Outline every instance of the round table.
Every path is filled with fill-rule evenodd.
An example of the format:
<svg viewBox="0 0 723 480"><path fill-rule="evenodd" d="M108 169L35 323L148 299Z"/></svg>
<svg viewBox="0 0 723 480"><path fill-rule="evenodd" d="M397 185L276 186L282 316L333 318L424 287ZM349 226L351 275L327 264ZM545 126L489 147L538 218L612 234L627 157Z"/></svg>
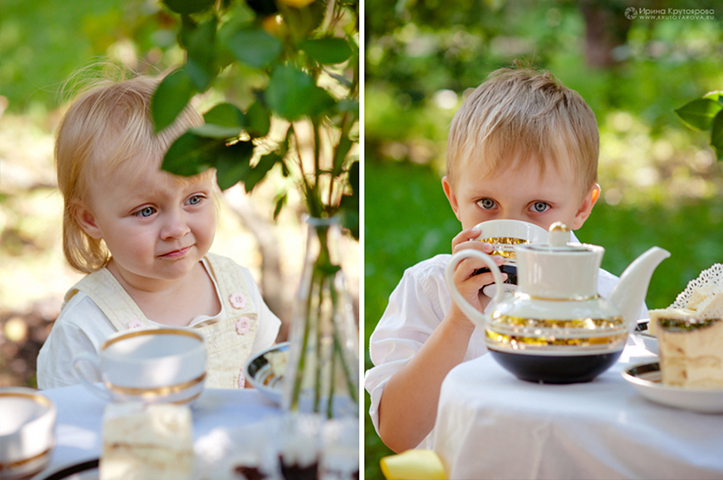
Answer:
<svg viewBox="0 0 723 480"><path fill-rule="evenodd" d="M41 478L60 468L98 459L101 453L102 441L101 431L103 414L107 402L94 395L85 387L79 385L39 391L44 395L51 399L57 408L56 435L56 442L50 463L45 470L37 476ZM193 435L195 444L219 427L231 428L253 424L269 416L282 415L278 406L253 389L206 389L192 406Z"/></svg>
<svg viewBox="0 0 723 480"><path fill-rule="evenodd" d="M536 384L519 380L501 367L488 355L460 364L449 373L442 385L434 434L434 449L441 458L450 479L640 479L723 479L723 415L707 414L677 409L653 403L640 396L621 376L622 370L628 365L655 360L656 356L639 345L627 345L617 364L591 382L567 385Z"/></svg>

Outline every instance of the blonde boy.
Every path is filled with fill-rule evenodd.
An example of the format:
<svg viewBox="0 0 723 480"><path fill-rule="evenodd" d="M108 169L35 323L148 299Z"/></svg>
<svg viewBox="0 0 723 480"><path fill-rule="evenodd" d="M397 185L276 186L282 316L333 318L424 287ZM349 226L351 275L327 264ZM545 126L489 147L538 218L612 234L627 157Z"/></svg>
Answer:
<svg viewBox="0 0 723 480"><path fill-rule="evenodd" d="M495 219L514 219L532 223L547 229L553 222L562 221L575 231L584 224L600 194L600 186L596 183L599 138L595 116L579 94L565 87L550 74L523 69L499 69L470 95L454 117L448 138L447 173L442 180L443 189L463 229L452 241L452 252L473 248L490 254L492 246L475 240L481 232L473 227L482 222ZM444 270L451 256L445 254L423 261L406 271L400 283L391 295L388 306L370 339L370 355L375 367L366 372L365 385L371 396L370 414L381 439L396 452L412 448L429 448L441 383L449 371L457 364L486 354L484 336L451 301L444 279ZM481 311L487 307L490 300L479 291L493 281L490 273L473 275L476 270L485 266L479 261L470 259L462 262L456 270L454 280L461 293ZM598 284L598 291L606 297L617 278L601 269ZM640 319L647 314L643 304Z"/></svg>

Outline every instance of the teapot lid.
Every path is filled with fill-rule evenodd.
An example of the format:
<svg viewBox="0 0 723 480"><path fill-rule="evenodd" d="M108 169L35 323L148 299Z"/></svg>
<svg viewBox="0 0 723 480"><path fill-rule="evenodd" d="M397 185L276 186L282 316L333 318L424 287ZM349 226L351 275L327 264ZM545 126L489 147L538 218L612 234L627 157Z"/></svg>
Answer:
<svg viewBox="0 0 723 480"><path fill-rule="evenodd" d="M545 244L538 244L518 245L522 249L538 252L559 253L581 253L589 253L599 248L591 245L577 244L572 244L568 243L570 240L571 230L564 222L555 222L549 227L548 234L548 242Z"/></svg>

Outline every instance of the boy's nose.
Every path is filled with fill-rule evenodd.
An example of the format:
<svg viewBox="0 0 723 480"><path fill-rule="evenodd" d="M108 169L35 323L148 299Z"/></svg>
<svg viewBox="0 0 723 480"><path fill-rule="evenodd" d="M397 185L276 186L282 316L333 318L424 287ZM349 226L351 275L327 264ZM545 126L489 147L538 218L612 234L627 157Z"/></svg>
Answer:
<svg viewBox="0 0 723 480"><path fill-rule="evenodd" d="M168 238L181 238L190 232L190 228L182 212L168 212L167 219L161 231L161 238L165 239Z"/></svg>

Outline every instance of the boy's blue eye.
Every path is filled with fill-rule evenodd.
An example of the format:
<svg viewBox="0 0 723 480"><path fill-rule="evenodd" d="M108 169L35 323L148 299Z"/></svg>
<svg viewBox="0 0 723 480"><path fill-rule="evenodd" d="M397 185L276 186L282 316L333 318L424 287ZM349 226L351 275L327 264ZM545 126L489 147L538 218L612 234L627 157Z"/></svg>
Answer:
<svg viewBox="0 0 723 480"><path fill-rule="evenodd" d="M488 198L484 198L477 201L478 206L479 206L484 209L490 209L494 208L496 204L494 200Z"/></svg>
<svg viewBox="0 0 723 480"><path fill-rule="evenodd" d="M135 216L144 217L144 218L149 217L155 213L155 209L152 207L146 207L134 213Z"/></svg>
<svg viewBox="0 0 723 480"><path fill-rule="evenodd" d="M536 201L532 206L532 209L537 213L542 213L546 211L550 208L550 205L545 202L540 201Z"/></svg>
<svg viewBox="0 0 723 480"><path fill-rule="evenodd" d="M200 203L202 199L203 198L199 195L195 195L195 196L190 197L187 202L190 205L196 205Z"/></svg>

